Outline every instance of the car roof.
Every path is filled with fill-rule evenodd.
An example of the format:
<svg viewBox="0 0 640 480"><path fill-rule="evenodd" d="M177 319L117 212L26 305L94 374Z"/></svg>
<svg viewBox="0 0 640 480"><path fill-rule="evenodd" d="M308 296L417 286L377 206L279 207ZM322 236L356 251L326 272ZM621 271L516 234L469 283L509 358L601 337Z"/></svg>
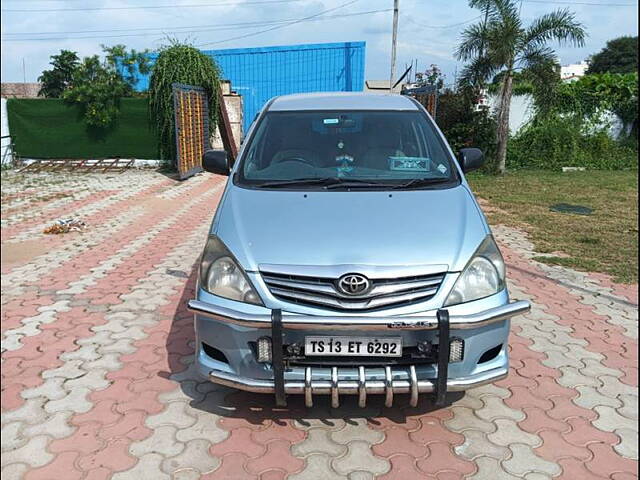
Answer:
<svg viewBox="0 0 640 480"><path fill-rule="evenodd" d="M397 94L389 94L354 92L325 92L321 93L292 94L275 97L268 107L268 111L294 111L317 110L400 110L417 111L418 107L409 97Z"/></svg>

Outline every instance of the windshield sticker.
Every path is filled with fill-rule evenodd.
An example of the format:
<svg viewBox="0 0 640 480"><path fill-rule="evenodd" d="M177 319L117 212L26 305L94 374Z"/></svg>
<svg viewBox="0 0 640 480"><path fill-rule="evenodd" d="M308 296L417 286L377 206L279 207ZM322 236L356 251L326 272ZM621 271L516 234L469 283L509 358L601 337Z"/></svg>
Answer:
<svg viewBox="0 0 640 480"><path fill-rule="evenodd" d="M342 135L346 133L357 133L362 131L362 114L355 113L347 115L343 115L325 118L325 117L314 118L311 125L313 131L321 134L322 135Z"/></svg>
<svg viewBox="0 0 640 480"><path fill-rule="evenodd" d="M389 157L389 166L390 170L395 171L415 171L426 172L431 171L429 167L430 163L429 159L424 157Z"/></svg>
<svg viewBox="0 0 640 480"><path fill-rule="evenodd" d="M438 170L443 174L445 174L447 171L447 167L442 164L440 164L437 166L437 170Z"/></svg>

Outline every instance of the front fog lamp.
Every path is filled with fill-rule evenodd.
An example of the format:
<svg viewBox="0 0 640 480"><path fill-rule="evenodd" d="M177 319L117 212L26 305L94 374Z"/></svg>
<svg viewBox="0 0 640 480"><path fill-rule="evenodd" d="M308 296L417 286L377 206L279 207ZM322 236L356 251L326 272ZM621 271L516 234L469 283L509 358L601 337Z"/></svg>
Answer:
<svg viewBox="0 0 640 480"><path fill-rule="evenodd" d="M241 268L223 243L215 236L210 236L205 247L202 257L200 268L200 285L208 292L215 295L237 301L259 305L263 304Z"/></svg>
<svg viewBox="0 0 640 480"><path fill-rule="evenodd" d="M457 280L444 305L449 306L484 298L497 293L503 289L505 285L505 268L504 261L494 241L492 236L487 236L475 253Z"/></svg>
<svg viewBox="0 0 640 480"><path fill-rule="evenodd" d="M453 363L462 361L464 356L464 341L459 338L455 338L450 341L449 358L449 362Z"/></svg>
<svg viewBox="0 0 640 480"><path fill-rule="evenodd" d="M262 337L258 339L256 347L256 356L257 362L262 363L270 363L272 360L272 345L270 337Z"/></svg>

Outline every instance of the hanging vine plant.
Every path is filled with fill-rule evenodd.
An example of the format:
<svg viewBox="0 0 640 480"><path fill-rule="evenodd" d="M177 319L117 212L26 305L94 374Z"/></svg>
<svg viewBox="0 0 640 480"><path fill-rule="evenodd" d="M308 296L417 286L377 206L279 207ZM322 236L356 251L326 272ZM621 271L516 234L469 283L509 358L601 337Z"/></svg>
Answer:
<svg viewBox="0 0 640 480"><path fill-rule="evenodd" d="M191 45L172 41L170 45L162 47L159 52L151 73L149 92L149 99L151 122L155 127L157 133L159 154L161 159L173 162L176 158L176 151L174 107L172 84L179 83L202 87L206 90L209 104L209 136L216 125L216 116L218 98L217 94L220 82L220 72L219 68L213 59Z"/></svg>

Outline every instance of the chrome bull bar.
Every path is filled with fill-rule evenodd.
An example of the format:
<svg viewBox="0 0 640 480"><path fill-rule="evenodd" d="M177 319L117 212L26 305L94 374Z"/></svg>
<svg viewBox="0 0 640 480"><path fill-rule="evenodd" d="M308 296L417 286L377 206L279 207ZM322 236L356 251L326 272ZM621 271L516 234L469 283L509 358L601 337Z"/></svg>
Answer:
<svg viewBox="0 0 640 480"><path fill-rule="evenodd" d="M442 406L446 403L450 339L450 323L449 312L445 309L440 309L436 314L438 330L439 346L438 352L437 377L435 386L436 398L435 405ZM283 327L282 310L274 309L271 314L272 363L274 378L274 392L277 406L286 406L286 400L285 373L282 344L283 334ZM394 388L391 367L385 366L384 392L385 396L385 405L389 407L393 402ZM336 409L339 405L339 384L337 367L331 367L331 383L330 390L332 407ZM366 403L367 384L360 379L365 375L359 374L358 393L362 403ZM312 397L313 389L313 379L309 385L305 384L305 400ZM415 367L413 366L413 377L417 377L415 373Z"/></svg>
<svg viewBox="0 0 640 480"><path fill-rule="evenodd" d="M420 393L436 393L436 379L418 379L415 365L399 367L384 367L384 374L380 375L380 367L357 366L357 376L343 373L347 371L353 371L355 367L331 367L328 378L316 378L320 375L316 370L328 370L324 368L304 367L304 379L296 380L288 379L284 381L284 390L286 394L303 395L306 407L312 407L314 395L330 395L332 408L338 408L340 404L340 395L357 395L359 407L365 407L368 395L384 395L386 407L392 407L396 394L409 394L409 405L417 406ZM273 394L275 390L274 381L270 379L252 379L219 370L212 370L208 376L212 382L241 390L257 393ZM447 380L447 392L457 392L484 385L506 378L509 369L505 367L499 367L470 376Z"/></svg>
<svg viewBox="0 0 640 480"><path fill-rule="evenodd" d="M189 300L188 305L189 311L218 320L246 327L271 329L273 380L259 380L243 378L217 369L210 372L210 378L213 382L243 390L261 393L274 393L277 406L286 406L286 394L304 394L306 406L312 406L314 394L330 394L333 408L339 406L339 394L357 394L359 406L365 406L367 394L385 394L385 405L392 406L395 393L409 393L411 406L417 404L418 393L436 392L435 405L445 405L447 391L460 391L504 378L508 372L500 370L461 379L448 379L450 329L467 329L483 327L529 311L529 302L517 301L474 314L450 316L447 309L438 309L435 315L394 317L328 317L324 316L284 315L280 309L271 310L270 315L260 314L246 314L195 300ZM391 366L384 367L384 378L368 378L365 366L358 367L358 379L340 379L338 367L332 367L330 379L314 379L311 366L304 371L304 380L286 380L282 347L283 332L288 329L375 330L438 330L439 343L437 369L437 379L418 380L414 365L407 368L401 378L395 378Z"/></svg>

